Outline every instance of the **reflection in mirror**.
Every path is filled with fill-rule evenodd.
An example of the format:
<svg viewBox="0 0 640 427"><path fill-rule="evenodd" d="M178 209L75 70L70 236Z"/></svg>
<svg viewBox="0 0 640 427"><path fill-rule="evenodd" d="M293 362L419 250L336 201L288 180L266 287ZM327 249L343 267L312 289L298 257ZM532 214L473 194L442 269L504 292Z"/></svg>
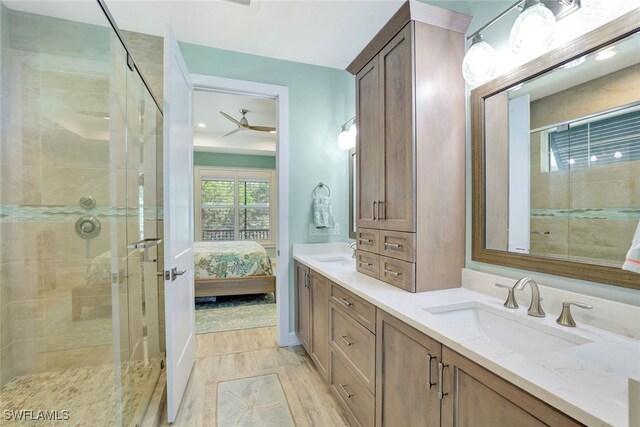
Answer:
<svg viewBox="0 0 640 427"><path fill-rule="evenodd" d="M485 245L487 249L580 261L596 264L621 267L640 219L640 36L636 34L568 63L536 78L485 99Z"/></svg>

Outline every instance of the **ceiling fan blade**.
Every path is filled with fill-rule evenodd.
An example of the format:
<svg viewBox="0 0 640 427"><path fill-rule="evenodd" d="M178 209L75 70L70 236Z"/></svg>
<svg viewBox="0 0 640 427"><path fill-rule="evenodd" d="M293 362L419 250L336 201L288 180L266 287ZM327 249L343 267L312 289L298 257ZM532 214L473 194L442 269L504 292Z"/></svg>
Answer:
<svg viewBox="0 0 640 427"><path fill-rule="evenodd" d="M248 128L252 130L266 132L272 132L276 131L276 128L275 127L263 126L257 126L249 125Z"/></svg>
<svg viewBox="0 0 640 427"><path fill-rule="evenodd" d="M235 124L240 127L245 127L244 125L237 120L232 117L226 113L222 112L224 111L219 111L221 115L222 115L226 118L231 121Z"/></svg>
<svg viewBox="0 0 640 427"><path fill-rule="evenodd" d="M246 130L246 129L242 127L239 127L231 131L224 135L222 136L225 137L226 137L240 131Z"/></svg>

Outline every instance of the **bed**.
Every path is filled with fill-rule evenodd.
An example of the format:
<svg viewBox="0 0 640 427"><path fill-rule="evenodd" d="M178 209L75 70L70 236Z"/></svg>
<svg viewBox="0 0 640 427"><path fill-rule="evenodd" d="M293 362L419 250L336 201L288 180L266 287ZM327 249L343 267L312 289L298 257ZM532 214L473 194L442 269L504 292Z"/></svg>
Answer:
<svg viewBox="0 0 640 427"><path fill-rule="evenodd" d="M195 297L238 295L266 293L276 293L272 264L263 246L256 242L250 241L218 241L214 242L196 242L194 246L195 280Z"/></svg>

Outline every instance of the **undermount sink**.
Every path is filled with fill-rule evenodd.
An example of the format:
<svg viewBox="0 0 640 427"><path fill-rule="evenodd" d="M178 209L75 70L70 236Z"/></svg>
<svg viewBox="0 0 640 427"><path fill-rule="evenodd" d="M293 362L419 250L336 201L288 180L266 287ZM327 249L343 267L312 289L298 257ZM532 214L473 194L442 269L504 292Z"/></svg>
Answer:
<svg viewBox="0 0 640 427"><path fill-rule="evenodd" d="M328 257L316 258L316 262L317 261L324 264L335 266L355 266L355 261L353 258L345 256L334 256L332 257Z"/></svg>
<svg viewBox="0 0 640 427"><path fill-rule="evenodd" d="M426 308L424 310L444 320L448 321L469 331L475 335L500 344L504 348L510 349L524 356L534 357L544 353L553 352L588 343L591 341L571 333L562 331L529 318L476 302L469 302L457 304Z"/></svg>

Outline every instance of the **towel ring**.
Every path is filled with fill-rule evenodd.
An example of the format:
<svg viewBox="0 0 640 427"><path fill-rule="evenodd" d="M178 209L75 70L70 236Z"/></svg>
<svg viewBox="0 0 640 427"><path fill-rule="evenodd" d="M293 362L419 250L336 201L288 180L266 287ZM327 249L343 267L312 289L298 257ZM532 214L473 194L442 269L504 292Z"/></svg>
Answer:
<svg viewBox="0 0 640 427"><path fill-rule="evenodd" d="M317 184L312 193L313 196L316 197L318 189L319 190L325 189L327 191L327 195L329 198L330 194L330 187L322 182L321 182Z"/></svg>

